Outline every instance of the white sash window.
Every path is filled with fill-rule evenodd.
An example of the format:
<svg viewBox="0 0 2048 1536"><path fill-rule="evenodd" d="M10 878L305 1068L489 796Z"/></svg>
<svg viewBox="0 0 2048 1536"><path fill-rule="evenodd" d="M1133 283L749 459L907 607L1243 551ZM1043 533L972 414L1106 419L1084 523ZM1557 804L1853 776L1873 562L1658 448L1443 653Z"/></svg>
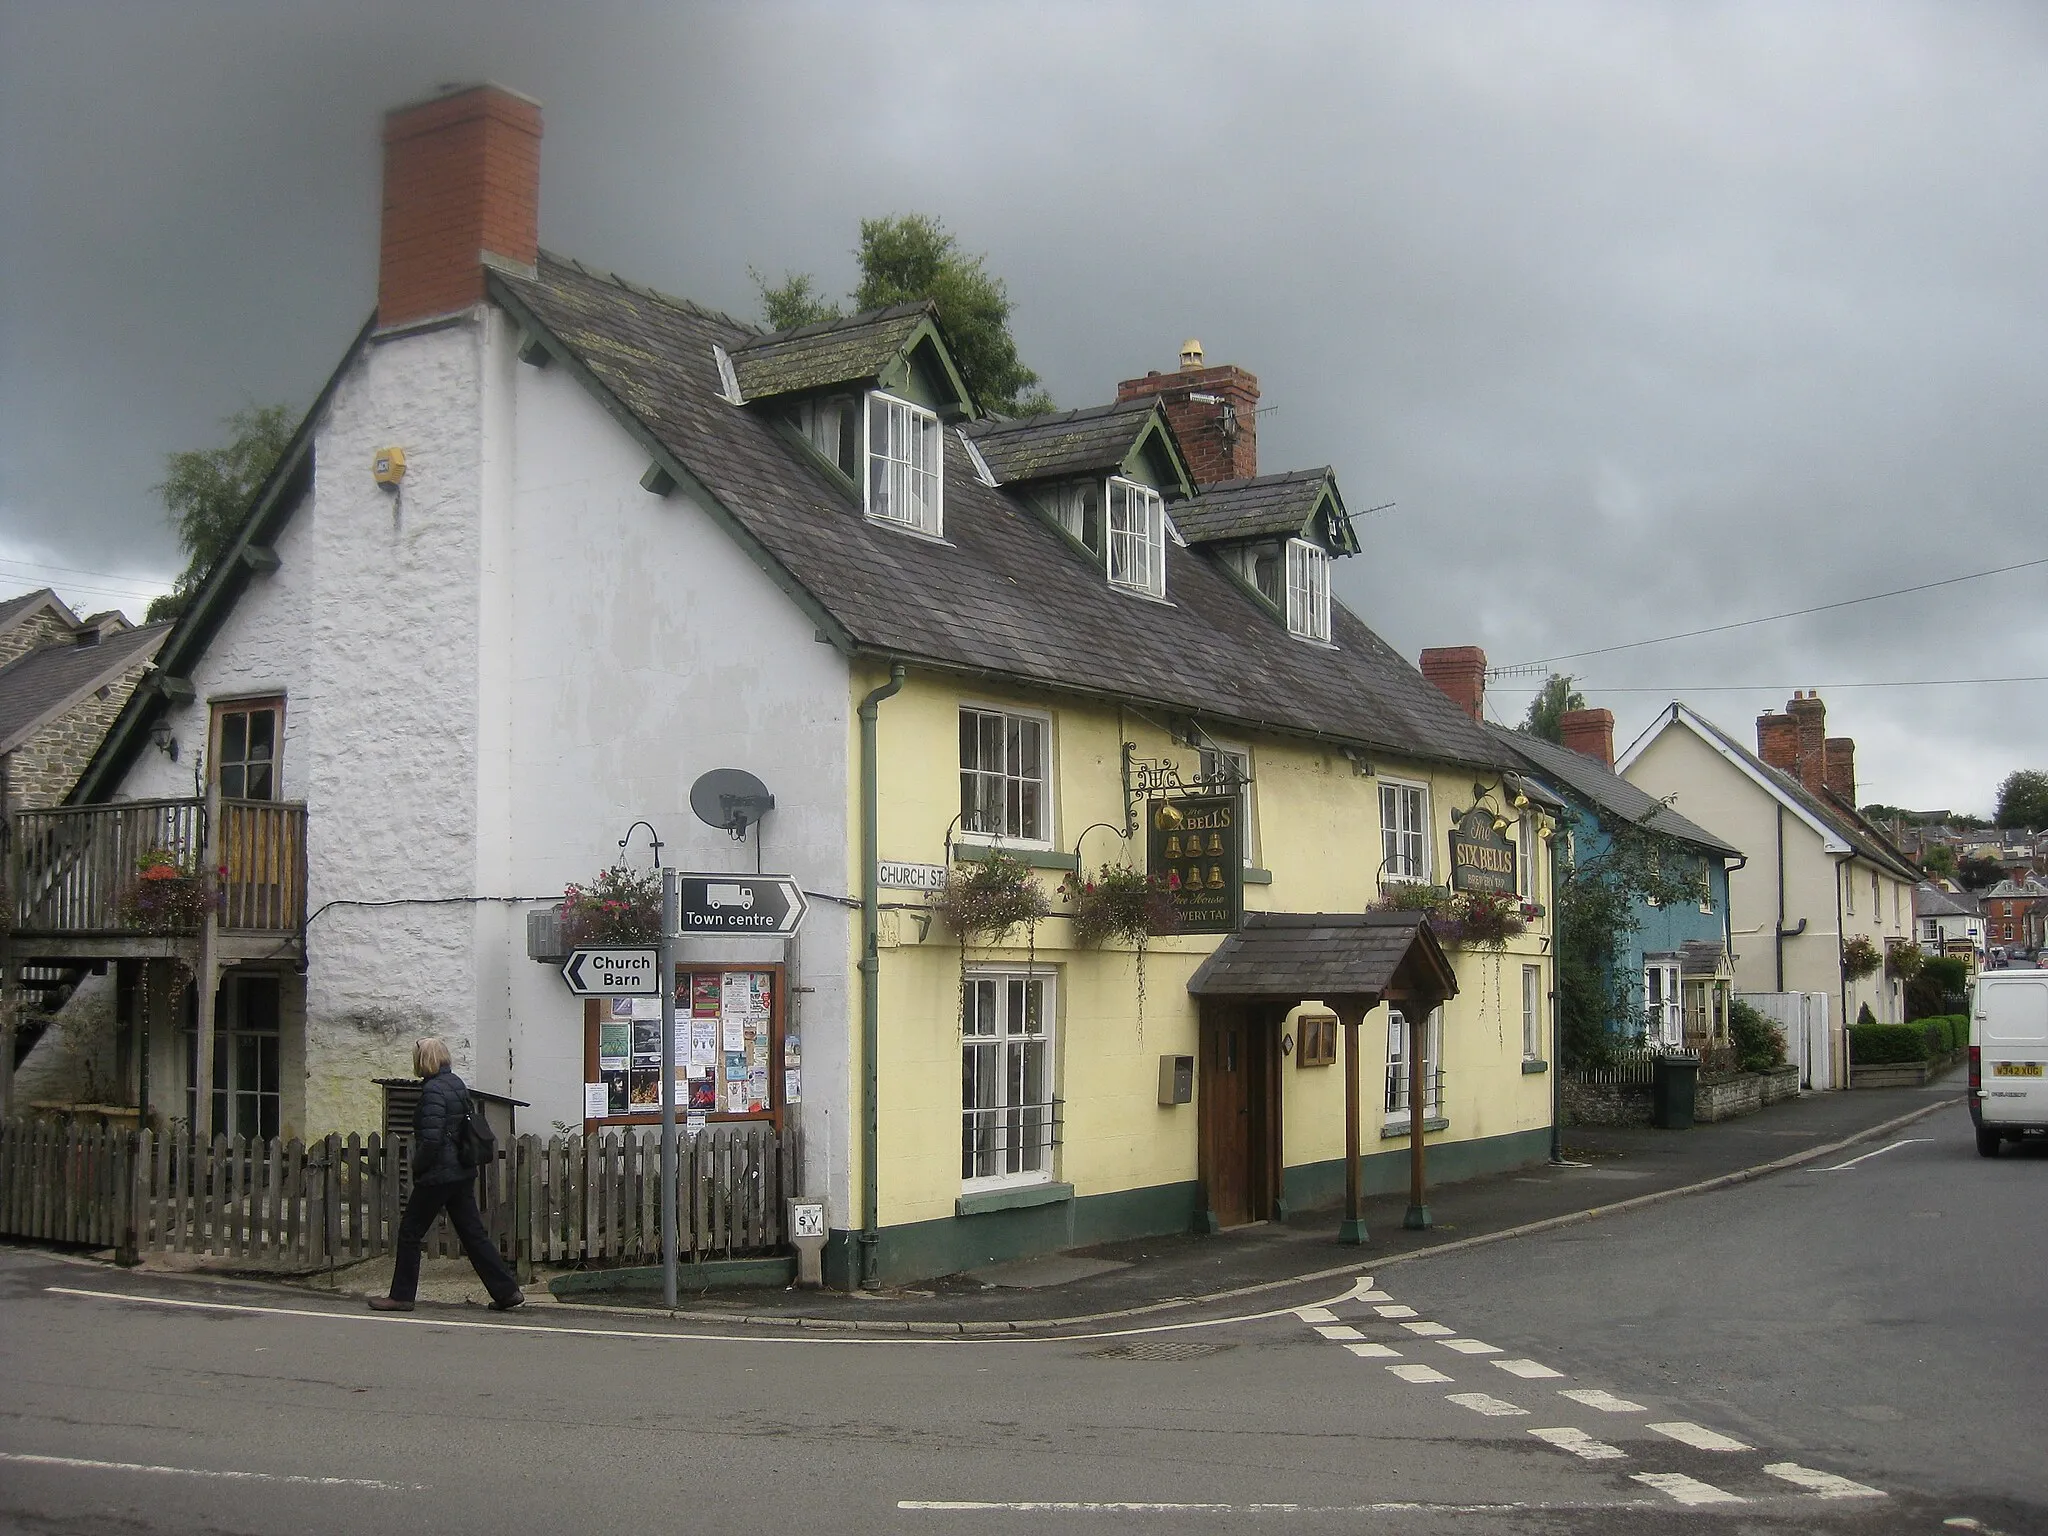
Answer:
<svg viewBox="0 0 2048 1536"><path fill-rule="evenodd" d="M1302 639L1325 643L1330 640L1329 556L1322 548L1303 540L1291 538L1287 545L1287 622L1291 632Z"/></svg>
<svg viewBox="0 0 2048 1536"><path fill-rule="evenodd" d="M916 405L875 392L867 400L869 454L865 510L869 516L937 537L942 534L942 440L937 415Z"/></svg>
<svg viewBox="0 0 2048 1536"><path fill-rule="evenodd" d="M1108 484L1109 527L1108 574L1112 584L1155 597L1165 597L1165 544L1163 499L1156 491L1120 478L1112 478Z"/></svg>

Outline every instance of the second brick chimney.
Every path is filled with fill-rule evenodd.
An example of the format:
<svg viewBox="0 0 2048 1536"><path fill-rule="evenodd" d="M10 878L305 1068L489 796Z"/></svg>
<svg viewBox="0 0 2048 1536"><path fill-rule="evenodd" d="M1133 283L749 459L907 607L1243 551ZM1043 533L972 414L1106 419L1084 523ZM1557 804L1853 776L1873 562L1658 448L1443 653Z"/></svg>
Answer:
<svg viewBox="0 0 2048 1536"><path fill-rule="evenodd" d="M1256 410L1260 392L1257 377L1233 365L1206 366L1199 341L1191 339L1184 344L1179 371L1172 373L1149 372L1145 377L1120 381L1116 392L1118 401L1159 395L1191 475L1198 486L1256 476Z"/></svg>
<svg viewBox="0 0 2048 1536"><path fill-rule="evenodd" d="M1614 763L1614 719L1611 711L1603 708L1564 711L1558 721L1562 744L1571 750L1590 757L1612 770Z"/></svg>
<svg viewBox="0 0 2048 1536"><path fill-rule="evenodd" d="M1846 805L1852 807L1856 806L1855 769L1855 744L1853 738L1840 737L1824 739L1824 776L1827 789Z"/></svg>
<svg viewBox="0 0 2048 1536"><path fill-rule="evenodd" d="M1420 669L1425 679L1434 685L1476 721L1483 717L1486 664L1485 652L1478 647L1462 646L1424 649L1420 657Z"/></svg>
<svg viewBox="0 0 2048 1536"><path fill-rule="evenodd" d="M1825 706L1815 691L1796 691L1783 713L1759 715L1757 722L1758 755L1768 764L1797 778L1811 793L1819 794L1829 787L1827 768L1828 745L1825 733ZM1853 781L1853 744L1847 755L1847 767Z"/></svg>
<svg viewBox="0 0 2048 1536"><path fill-rule="evenodd" d="M480 84L390 112L385 119L378 325L388 327L467 309L483 300L485 268L493 263L531 272L536 260L541 114L537 103L501 87Z"/></svg>

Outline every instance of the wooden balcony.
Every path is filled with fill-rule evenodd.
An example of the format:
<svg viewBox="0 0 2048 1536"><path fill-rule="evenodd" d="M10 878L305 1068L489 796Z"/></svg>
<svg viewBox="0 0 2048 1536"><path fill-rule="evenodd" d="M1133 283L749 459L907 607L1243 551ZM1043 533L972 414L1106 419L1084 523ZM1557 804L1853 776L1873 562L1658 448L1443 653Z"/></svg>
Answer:
<svg viewBox="0 0 2048 1536"><path fill-rule="evenodd" d="M238 950L255 944L297 950L305 919L305 808L302 803L220 800L211 826L203 800L134 801L17 812L12 821L10 931L17 956L60 955L79 958L183 953L194 947L209 916L216 936Z"/></svg>

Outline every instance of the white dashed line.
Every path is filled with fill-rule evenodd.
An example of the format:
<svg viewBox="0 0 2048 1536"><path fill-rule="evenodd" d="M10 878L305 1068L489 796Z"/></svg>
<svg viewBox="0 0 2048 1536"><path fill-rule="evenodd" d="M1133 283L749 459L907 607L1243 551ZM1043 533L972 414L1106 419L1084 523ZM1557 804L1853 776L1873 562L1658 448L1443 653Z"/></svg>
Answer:
<svg viewBox="0 0 2048 1536"><path fill-rule="evenodd" d="M1327 1324L1317 1326L1315 1331L1325 1339L1337 1341L1358 1340L1364 1337L1356 1328L1341 1324Z"/></svg>
<svg viewBox="0 0 2048 1536"><path fill-rule="evenodd" d="M1447 1400L1486 1416L1526 1416L1527 1410L1488 1394L1476 1393L1447 1394Z"/></svg>
<svg viewBox="0 0 2048 1536"><path fill-rule="evenodd" d="M1578 1428L1562 1427L1530 1430L1530 1434L1582 1459L1591 1460L1626 1459L1626 1453L1618 1448L1596 1440Z"/></svg>
<svg viewBox="0 0 2048 1536"><path fill-rule="evenodd" d="M1795 1463L1783 1462L1764 1465L1763 1470L1768 1474L1796 1485L1824 1499L1837 1499L1887 1496L1883 1491L1860 1484L1838 1475L1807 1468Z"/></svg>
<svg viewBox="0 0 2048 1536"><path fill-rule="evenodd" d="M1645 1411L1643 1405L1620 1398L1602 1389L1559 1389L1559 1395L1600 1411L1612 1413L1632 1413Z"/></svg>
<svg viewBox="0 0 2048 1536"><path fill-rule="evenodd" d="M1351 1343L1344 1347L1358 1357L1378 1359L1400 1358L1400 1351L1385 1345L1376 1343Z"/></svg>
<svg viewBox="0 0 2048 1536"><path fill-rule="evenodd" d="M1634 1480L1663 1492L1680 1504L1691 1506L1724 1503L1747 1502L1743 1498L1683 1474L1650 1472L1632 1474Z"/></svg>
<svg viewBox="0 0 2048 1536"><path fill-rule="evenodd" d="M1294 1315L1304 1324L1331 1324L1337 1321L1337 1315L1327 1307L1317 1306L1299 1308Z"/></svg>
<svg viewBox="0 0 2048 1536"><path fill-rule="evenodd" d="M1465 1355L1493 1355L1501 1353L1499 1348L1475 1339L1450 1337L1438 1340L1443 1346Z"/></svg>
<svg viewBox="0 0 2048 1536"><path fill-rule="evenodd" d="M104 1472L118 1472L323 1487L348 1487L395 1491L417 1491L423 1486L366 1479L254 1472L243 1470L205 1469L20 1453L0 1453L0 1461L12 1464Z"/></svg>
<svg viewBox="0 0 2048 1536"><path fill-rule="evenodd" d="M1675 1421L1647 1425L1650 1430L1697 1449L1720 1452L1739 1452L1754 1449L1745 1443L1691 1422Z"/></svg>
<svg viewBox="0 0 2048 1536"><path fill-rule="evenodd" d="M1399 1304L1376 1305L1374 1310L1381 1318L1412 1318L1418 1315L1414 1308Z"/></svg>
<svg viewBox="0 0 2048 1536"><path fill-rule="evenodd" d="M1369 1303L1390 1301L1391 1297L1384 1291L1377 1289L1371 1289L1359 1293L1355 1299Z"/></svg>
<svg viewBox="0 0 2048 1536"><path fill-rule="evenodd" d="M1426 1337L1444 1337L1454 1335L1456 1330L1440 1323L1425 1321L1400 1323L1402 1328L1416 1335Z"/></svg>
<svg viewBox="0 0 2048 1536"><path fill-rule="evenodd" d="M1387 1367L1389 1372L1406 1381L1417 1384L1448 1383L1455 1379L1430 1366L1421 1364L1401 1364Z"/></svg>
<svg viewBox="0 0 2048 1536"><path fill-rule="evenodd" d="M1490 1363L1515 1376L1527 1379L1562 1378L1563 1373L1530 1359L1496 1359Z"/></svg>

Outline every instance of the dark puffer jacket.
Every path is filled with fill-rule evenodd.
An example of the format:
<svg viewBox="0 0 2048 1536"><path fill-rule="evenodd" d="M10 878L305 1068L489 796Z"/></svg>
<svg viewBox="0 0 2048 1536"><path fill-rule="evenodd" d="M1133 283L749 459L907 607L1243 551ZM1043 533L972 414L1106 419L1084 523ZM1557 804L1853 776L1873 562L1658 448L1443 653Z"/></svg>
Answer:
<svg viewBox="0 0 2048 1536"><path fill-rule="evenodd" d="M414 1116L414 1176L417 1183L427 1185L458 1183L475 1176L461 1166L455 1136L467 1113L467 1090L463 1080L447 1067L423 1081Z"/></svg>

